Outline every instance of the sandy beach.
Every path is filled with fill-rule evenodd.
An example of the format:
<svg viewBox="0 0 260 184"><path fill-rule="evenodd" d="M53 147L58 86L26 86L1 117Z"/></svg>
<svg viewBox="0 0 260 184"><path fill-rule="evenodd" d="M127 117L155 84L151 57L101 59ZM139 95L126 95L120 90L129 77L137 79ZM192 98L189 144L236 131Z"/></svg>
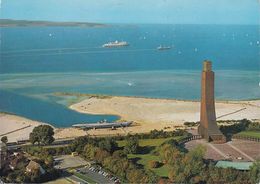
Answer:
<svg viewBox="0 0 260 184"><path fill-rule="evenodd" d="M71 105L70 108L83 113L98 114L111 114L120 116L122 120L134 121L140 124L161 124L159 123L179 125L187 121L199 121L200 115L200 102L194 101L186 101L166 99L139 98L133 97L121 97L101 98L97 98L96 97L92 98L86 99L78 103ZM260 100L256 100L254 101L220 101L215 104L216 108L216 112L217 120L237 120L245 118L253 120L260 119Z"/></svg>
<svg viewBox="0 0 260 184"><path fill-rule="evenodd" d="M150 130L157 129L172 130L181 126L187 121L192 121L194 122L199 120L200 103L195 101L185 101L166 99L136 98L138 97L118 97L113 97L104 98L92 97L70 106L71 109L84 113L95 114L111 114L121 116L120 120L134 121L133 126L125 128L119 128L115 130L107 129L101 129L84 131L80 129L72 128L55 128L55 138L68 138L86 135L98 136L103 135L125 135L128 133L138 133L149 132ZM253 101L224 101L216 102L216 108L217 120L237 120L245 118L252 120L260 121L260 100ZM30 133L34 127L44 123L40 122L34 121L25 118L10 114L0 113L0 137L6 135L10 142L21 140L28 139Z"/></svg>
<svg viewBox="0 0 260 184"><path fill-rule="evenodd" d="M7 136L9 142L15 142L23 140L28 140L29 138L29 134L32 132L33 128L42 124L48 124L46 123L31 120L23 117L17 116L12 114L0 113L0 123L1 121L0 128L0 137L5 136ZM53 127L55 132L54 138L55 136L56 140L58 138L65 138L82 136L87 134L85 131L73 128L57 128Z"/></svg>
<svg viewBox="0 0 260 184"><path fill-rule="evenodd" d="M33 128L43 123L35 121L30 120L22 117L10 114L2 113L0 113L0 123L1 121L0 128L0 137L5 136L7 136L9 142L15 142L19 140L25 140L29 139L29 135Z"/></svg>

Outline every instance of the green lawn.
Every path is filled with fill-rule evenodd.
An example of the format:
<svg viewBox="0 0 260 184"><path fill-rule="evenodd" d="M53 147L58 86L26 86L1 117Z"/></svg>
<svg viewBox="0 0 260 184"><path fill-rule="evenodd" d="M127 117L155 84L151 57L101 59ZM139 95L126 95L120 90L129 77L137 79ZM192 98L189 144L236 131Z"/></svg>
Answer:
<svg viewBox="0 0 260 184"><path fill-rule="evenodd" d="M169 171L167 166L166 165L160 166L162 167L152 169L148 167L148 162L151 160L161 161L160 160L159 156L158 156L151 154L130 154L129 153L128 158L133 159L140 159L136 162L139 164L143 165L146 170L150 169L155 172L158 176L164 177L168 177L168 173Z"/></svg>
<svg viewBox="0 0 260 184"><path fill-rule="evenodd" d="M179 137L169 138L150 139L143 139L139 140L139 146L144 148L143 149L145 150L145 148L151 148L147 150L149 150L149 153L143 154L128 154L128 158L130 159L134 159L138 160L137 163L143 165L146 170L150 169L148 165L148 162L151 160L161 161L160 160L159 156L154 155L153 152L154 150L164 142L169 140L174 139L178 140L183 137L181 136L177 136ZM169 169L167 166L168 165L164 165L158 168L152 169L150 170L154 171L158 176L164 177L168 177ZM119 147L123 147L126 143L126 141L117 141Z"/></svg>
<svg viewBox="0 0 260 184"><path fill-rule="evenodd" d="M256 138L260 138L260 131L243 131L239 133L236 135L247 136Z"/></svg>

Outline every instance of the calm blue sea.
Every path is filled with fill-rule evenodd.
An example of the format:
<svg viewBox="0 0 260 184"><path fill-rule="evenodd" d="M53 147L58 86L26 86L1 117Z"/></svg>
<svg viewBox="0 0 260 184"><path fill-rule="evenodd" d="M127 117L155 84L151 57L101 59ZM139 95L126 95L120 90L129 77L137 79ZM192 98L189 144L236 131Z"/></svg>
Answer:
<svg viewBox="0 0 260 184"><path fill-rule="evenodd" d="M203 60L208 59L212 61L216 77L216 89L215 94L217 99L253 99L260 98L259 75L259 55L260 51L258 26L200 25L113 25L103 28L53 27L29 27L1 28L0 95L0 111L12 113L36 120L50 123L58 127L63 127L82 122L95 122L105 118L112 121L118 117L108 115L100 116L87 115L78 113L67 108L63 98L53 96L53 92L68 92L91 93L128 96L136 96L198 100L200 96L200 72ZM129 42L130 46L122 48L115 48L109 49L101 47L105 42L123 40ZM172 46L172 50L159 51L155 50L159 45Z"/></svg>

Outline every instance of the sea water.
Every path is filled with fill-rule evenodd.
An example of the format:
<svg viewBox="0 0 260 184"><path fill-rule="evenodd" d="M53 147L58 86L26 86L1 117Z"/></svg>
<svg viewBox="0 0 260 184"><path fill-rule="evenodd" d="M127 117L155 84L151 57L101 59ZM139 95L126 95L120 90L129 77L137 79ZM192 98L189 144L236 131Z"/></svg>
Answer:
<svg viewBox="0 0 260 184"><path fill-rule="evenodd" d="M158 98L169 98L191 100L200 100L200 72L203 60L208 59L212 61L216 77L215 92L216 99L223 100L239 100L256 99L260 98L259 75L259 41L258 26L200 25L111 25L103 28L55 27L29 27L1 28L0 96L0 111L12 113L32 119L49 123L59 127L69 126L75 123L88 122L95 122L104 118L113 121L118 117L109 115L99 116L82 114L67 108L63 98L54 96L54 92L61 92L134 96ZM102 44L115 40L126 41L131 45L127 47L117 48L102 48ZM171 46L170 50L159 51L155 49L160 45Z"/></svg>

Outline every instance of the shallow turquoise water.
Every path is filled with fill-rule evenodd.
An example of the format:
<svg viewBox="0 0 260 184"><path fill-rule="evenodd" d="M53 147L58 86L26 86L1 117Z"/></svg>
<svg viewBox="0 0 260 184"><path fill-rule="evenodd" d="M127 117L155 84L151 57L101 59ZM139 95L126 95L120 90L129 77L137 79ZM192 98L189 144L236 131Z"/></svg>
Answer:
<svg viewBox="0 0 260 184"><path fill-rule="evenodd" d="M200 71L176 70L172 71L156 71L134 72L106 73L58 73L26 74L4 74L0 76L1 87L0 90L0 111L5 111L10 112L30 118L49 123L60 127L69 126L75 123L84 122L94 122L105 118L111 121L117 118L113 116L100 116L84 115L68 109L65 104L66 100L53 96L53 93L58 92L86 93L91 94L102 94L128 96L137 96L163 98L188 99L193 100L199 100L200 96ZM253 99L260 98L260 88L258 85L258 72L248 71L216 71L216 87L215 94L217 99Z"/></svg>

